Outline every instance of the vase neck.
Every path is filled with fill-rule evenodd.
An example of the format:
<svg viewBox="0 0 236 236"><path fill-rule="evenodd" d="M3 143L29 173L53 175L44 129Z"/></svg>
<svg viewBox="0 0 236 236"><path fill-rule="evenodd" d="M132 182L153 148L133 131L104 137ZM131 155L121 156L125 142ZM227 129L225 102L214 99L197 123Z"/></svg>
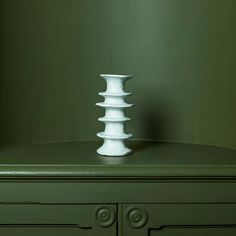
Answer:
<svg viewBox="0 0 236 236"><path fill-rule="evenodd" d="M106 92L109 93L114 93L118 94L124 93L124 89L125 83L131 76L127 75L117 75L105 74L101 74L101 77L104 78L107 84L107 88Z"/></svg>
<svg viewBox="0 0 236 236"><path fill-rule="evenodd" d="M105 78L107 84L107 88L106 92L109 93L123 93L124 91L124 86L125 80L121 78Z"/></svg>

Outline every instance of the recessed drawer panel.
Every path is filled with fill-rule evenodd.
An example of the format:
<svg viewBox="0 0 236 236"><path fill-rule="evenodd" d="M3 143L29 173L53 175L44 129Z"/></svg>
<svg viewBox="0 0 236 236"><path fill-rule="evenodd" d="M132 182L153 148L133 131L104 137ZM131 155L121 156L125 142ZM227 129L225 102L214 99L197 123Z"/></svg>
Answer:
<svg viewBox="0 0 236 236"><path fill-rule="evenodd" d="M207 204L192 204L186 203L184 204L126 204L123 206L124 218L123 222L125 235L148 236L200 236L236 236L236 204L217 203Z"/></svg>
<svg viewBox="0 0 236 236"><path fill-rule="evenodd" d="M181 226L177 227L164 227L158 230L150 230L150 236L235 236L236 234L236 227L226 227L228 226L223 227L211 226L207 227L197 226L199 227L184 226Z"/></svg>
<svg viewBox="0 0 236 236"><path fill-rule="evenodd" d="M115 235L116 231L116 206L114 205L79 204L64 204L58 205L48 204L0 204L0 235L11 236L27 235L62 236L80 236L106 235Z"/></svg>

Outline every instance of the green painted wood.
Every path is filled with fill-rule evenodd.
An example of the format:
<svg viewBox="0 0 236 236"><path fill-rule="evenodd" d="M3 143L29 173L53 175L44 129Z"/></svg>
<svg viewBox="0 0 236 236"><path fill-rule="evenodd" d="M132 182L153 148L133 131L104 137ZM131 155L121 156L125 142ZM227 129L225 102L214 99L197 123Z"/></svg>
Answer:
<svg viewBox="0 0 236 236"><path fill-rule="evenodd" d="M129 143L134 151L132 155L120 158L106 158L96 155L96 149L101 143L95 142L67 142L38 144L0 148L0 234L9 236L28 235L51 235L72 236L76 235L91 236L99 235L110 236L114 235L123 236L155 236L160 234L165 236L206 234L210 236L223 234L233 236L236 230L236 150L210 146L189 144L133 141ZM134 209L139 209L147 215L145 223L137 228L130 225L129 212ZM95 212L102 208L112 209L115 220L107 227L102 226L103 220L97 220Z"/></svg>
<svg viewBox="0 0 236 236"><path fill-rule="evenodd" d="M15 180L8 181L0 184L1 193L0 198L0 203L20 203L29 202L38 203L86 203L101 203L143 203L147 202L154 203L205 203L217 202L236 203L236 180L225 182L221 180L216 181L198 180L189 183L187 180L171 180L163 182L157 180L153 183L149 183L150 180L146 181L139 180L133 181L127 180L119 182L112 180L107 180L102 183L98 180L94 179L83 183L71 183L71 180L61 180L56 183L47 179L45 182L32 180L31 183L28 179L19 181Z"/></svg>
<svg viewBox="0 0 236 236"><path fill-rule="evenodd" d="M24 235L39 235L43 233L44 235L77 236L87 236L104 235L108 236L116 235L117 228L116 227L116 205L86 205L88 204L80 205L76 204L64 205L55 205L31 204L33 203L27 204L0 204L0 209L1 213L0 218L0 234L6 236ZM104 209L106 208L113 209L114 213L114 220L104 227L99 221L96 213L98 209Z"/></svg>
<svg viewBox="0 0 236 236"><path fill-rule="evenodd" d="M7 148L0 149L0 177L94 177L119 177L123 178L130 177L187 177L236 177L236 150L221 148L210 146L185 144L169 143L147 142L131 142L131 147L135 151L132 155L120 158L105 158L96 154L96 150L100 143L96 142L64 142L60 143L53 143L30 145Z"/></svg>
<svg viewBox="0 0 236 236"><path fill-rule="evenodd" d="M96 148L100 146L98 142L64 142L62 143L53 143L21 146L1 149L0 154L0 187L2 191L0 198L0 202L9 202L62 203L124 203L131 202L138 203L147 201L153 203L158 202L162 203L187 202L235 202L236 196L236 150L201 145L147 142L130 142L134 152L131 156L120 158L104 158L96 154Z"/></svg>
<svg viewBox="0 0 236 236"><path fill-rule="evenodd" d="M54 225L73 225L79 228L87 228L85 227L91 228L95 223L95 218L92 211L95 211L96 205L89 205L83 204L85 205L51 205L33 204L27 203L29 204L0 204L0 209L2 213L0 217L0 224L6 225L11 224L17 225L22 224L34 225L38 224L47 225L45 224Z"/></svg>
<svg viewBox="0 0 236 236"><path fill-rule="evenodd" d="M47 236L96 236L100 235L109 236L116 236L116 234L115 230L104 229L106 228L92 230L86 229L80 229L72 226L56 225L58 226L44 225L34 225L36 226L29 225L25 225L19 226L0 226L0 231L1 235L8 236L42 236L42 235Z"/></svg>
<svg viewBox="0 0 236 236"><path fill-rule="evenodd" d="M31 235L38 236L43 236L41 235L48 236L91 236L91 232L84 230L79 230L75 228L71 227L61 226L45 226L47 227L39 226L21 226L13 227L7 226L5 227L0 227L0 231L1 235L8 236L33 236Z"/></svg>
<svg viewBox="0 0 236 236"><path fill-rule="evenodd" d="M189 235L193 236L200 235L210 235L208 236L222 235L233 236L236 232L236 204L164 204L130 204L128 205L124 205L123 213L123 229L124 235L129 235L146 236L148 235L153 236L162 235L169 236L178 235L176 236ZM139 215L136 221L131 211L135 211ZM144 222L146 213L147 218ZM140 226L139 228L135 228L136 226Z"/></svg>
<svg viewBox="0 0 236 236"><path fill-rule="evenodd" d="M236 233L236 226L234 227L230 227L224 226L220 227L214 226L204 227L198 226L200 227L188 227L182 226L184 227L167 227L160 231L160 232L153 230L151 230L149 235L152 236L197 236L201 235L202 236L223 236L221 235L228 236L234 236Z"/></svg>
<svg viewBox="0 0 236 236"><path fill-rule="evenodd" d="M128 125L128 129L133 133L135 138L209 144L236 148L236 115L235 102L236 72L235 68L236 40L236 0L98 0L37 0L0 0L0 65L1 69L0 78L0 145L7 145L64 140L90 140L96 138L95 134L103 128L96 118L102 115L102 110L93 105L101 99L96 92L105 90L105 83L97 77L101 73L126 73L134 75L134 79L127 84L127 90L134 93L130 100L137 106L128 113L134 119Z"/></svg>

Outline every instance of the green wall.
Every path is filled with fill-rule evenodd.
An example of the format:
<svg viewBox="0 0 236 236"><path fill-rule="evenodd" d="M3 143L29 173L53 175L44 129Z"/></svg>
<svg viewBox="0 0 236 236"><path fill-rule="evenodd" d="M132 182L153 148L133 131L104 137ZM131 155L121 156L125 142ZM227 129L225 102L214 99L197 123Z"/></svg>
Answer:
<svg viewBox="0 0 236 236"><path fill-rule="evenodd" d="M95 133L104 128L96 119L103 114L103 110L93 104L102 100L96 93L105 89L105 83L97 76L101 73L126 73L131 74L135 77L127 83L127 90L134 93L128 100L136 105L127 114L134 119L128 125L128 130L133 132L135 139L149 139L208 144L236 148L236 113L235 109L236 91L236 0L230 0L33 0L0 0L1 66L0 73L0 107L1 111L0 140L1 145L68 140L87 140L96 139Z"/></svg>

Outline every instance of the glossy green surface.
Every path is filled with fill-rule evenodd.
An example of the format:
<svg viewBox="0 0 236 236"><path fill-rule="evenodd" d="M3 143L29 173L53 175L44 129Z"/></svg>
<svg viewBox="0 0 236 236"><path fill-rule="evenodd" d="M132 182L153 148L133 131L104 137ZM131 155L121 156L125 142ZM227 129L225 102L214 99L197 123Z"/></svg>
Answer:
<svg viewBox="0 0 236 236"><path fill-rule="evenodd" d="M68 226L48 226L44 227L39 225L37 226L20 226L22 225L14 227L10 226L0 228L0 233L5 236L33 236L31 235L38 236L43 236L41 235L48 236L90 236L92 235L90 231L88 230L83 230ZM97 232L93 235L97 235L98 232ZM111 234L107 236L113 236Z"/></svg>
<svg viewBox="0 0 236 236"><path fill-rule="evenodd" d="M142 228L138 229L131 228L128 221L125 219L123 220L124 224L124 235L147 236L200 236L198 235L207 236L219 236L223 235L228 236L234 236L236 233L236 205L234 204L229 205L223 204L148 204L126 205L125 203L124 207L124 212L128 212L129 207L139 209L145 209L146 214L148 215L148 219L146 223Z"/></svg>
<svg viewBox="0 0 236 236"><path fill-rule="evenodd" d="M100 235L111 236L116 235L117 228L115 222L107 227L102 227L97 224L96 215L96 208L107 207L115 209L116 205L103 205L87 204L57 205L53 204L49 205L35 204L29 203L27 204L0 204L1 215L0 218L0 234L6 236L15 236L24 235L28 236L32 235L59 236L91 236Z"/></svg>
<svg viewBox="0 0 236 236"><path fill-rule="evenodd" d="M134 150L134 154L124 157L105 157L97 155L96 150L100 143L96 142L64 142L60 143L54 143L30 145L7 148L0 149L0 176L7 176L11 177L18 176L67 176L93 177L97 176L102 177L113 177L118 176L122 177L133 176L139 177L144 176L148 177L165 176L236 176L236 150L209 146L189 144L146 142L132 142L130 146Z"/></svg>
<svg viewBox="0 0 236 236"><path fill-rule="evenodd" d="M236 229L236 150L209 146L177 143L137 142L129 143L134 151L132 155L120 158L106 158L96 155L96 149L100 143L96 142L63 142L0 148L0 234L6 236L34 235L57 236L101 236L153 236L160 235L167 236L200 235L214 236L219 235L234 236ZM141 227L139 221L143 216L129 217L131 210L143 213L146 217ZM110 213L103 216L104 209ZM112 220L106 223L112 215Z"/></svg>
<svg viewBox="0 0 236 236"><path fill-rule="evenodd" d="M97 118L103 113L101 109L94 107L95 103L101 100L96 93L105 89L105 83L97 77L101 73L130 73L135 77L127 85L127 91L133 92L132 101L137 106L127 114L134 119L128 126L135 138L175 141L180 142L201 143L236 148L236 117L235 102L236 72L235 67L236 43L236 0L101 0L97 1L91 0L0 0L0 114L1 146L6 145L64 140L90 140L96 138L95 133L103 129Z"/></svg>
<svg viewBox="0 0 236 236"><path fill-rule="evenodd" d="M233 227L217 226L214 227L210 226L196 226L198 227L190 226L177 227L179 226L175 227L168 227L161 230L163 231L160 232L153 230L152 229L149 235L152 236L200 236L198 235L207 236L223 236L221 235L228 236L234 236L236 233L236 227L232 226Z"/></svg>

